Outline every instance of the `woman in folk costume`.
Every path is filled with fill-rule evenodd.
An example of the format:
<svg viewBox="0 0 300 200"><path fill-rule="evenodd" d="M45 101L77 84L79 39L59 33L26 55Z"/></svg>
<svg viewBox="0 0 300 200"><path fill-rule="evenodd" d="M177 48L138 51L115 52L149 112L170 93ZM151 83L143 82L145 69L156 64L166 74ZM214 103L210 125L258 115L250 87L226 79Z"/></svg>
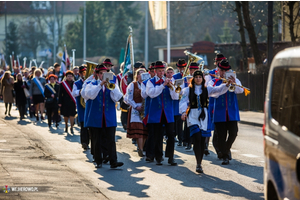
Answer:
<svg viewBox="0 0 300 200"><path fill-rule="evenodd" d="M52 74L51 73L48 77L49 83L45 85L45 90L46 106L47 112L48 124L49 128L51 128L52 120L56 123L56 127L58 127L59 126L58 121L59 123L58 108L58 101L59 87L60 87L58 83L57 85L57 81L58 77L56 75Z"/></svg>
<svg viewBox="0 0 300 200"><path fill-rule="evenodd" d="M144 105L143 101L146 101L142 98L141 93L141 87L143 83L142 82L141 74L147 72L143 69L140 69L136 71L135 77L135 81L134 81L128 85L126 94L124 98L125 102L129 104L130 105L130 109L128 114L127 129L127 137L137 139L138 149L138 155L143 158L143 147L145 143L146 139L148 135L147 129L144 125L140 114L144 115Z"/></svg>
<svg viewBox="0 0 300 200"><path fill-rule="evenodd" d="M26 109L26 103L27 99L25 95L24 88L29 89L26 82L24 81L23 81L21 73L18 73L16 77L17 77L17 79L14 84L14 89L16 93L16 98L15 96L16 101L16 105L18 108L20 116L20 120L24 119L25 111L26 113L25 107Z"/></svg>
<svg viewBox="0 0 300 200"><path fill-rule="evenodd" d="M74 118L76 114L76 101L72 94L72 92L74 81L74 73L70 70L69 69L66 73L66 80L61 82L60 86L59 95L59 100L58 104L61 110L61 114L64 116L65 126L65 132L69 133L68 132L68 120L70 119L71 128L70 129L71 133L74 134L73 128L74 124Z"/></svg>
<svg viewBox="0 0 300 200"><path fill-rule="evenodd" d="M5 116L7 113L7 108L9 104L8 116L9 115L10 117L10 113L12 105L12 104L14 101L13 95L13 91L14 81L10 71L6 71L4 74L2 79L1 80L1 95L3 95L3 100L5 104Z"/></svg>
<svg viewBox="0 0 300 200"><path fill-rule="evenodd" d="M36 120L39 121L39 117L38 112L40 109L41 116L41 120L44 120L43 113L44 115L44 106L45 108L44 101L44 89L46 82L46 80L43 76L42 78L42 73L40 69L36 69L34 72L34 76L32 80L31 79L30 90L30 97L33 101L33 103L35 106Z"/></svg>
<svg viewBox="0 0 300 200"><path fill-rule="evenodd" d="M194 72L193 77L189 86L183 90L183 95L179 105L180 106L179 110L182 115L182 120L187 120L187 126L189 127L191 138L193 142L194 146L193 148L195 155L197 163L196 172L203 173L202 167L201 165L203 157L205 146L205 141L206 137L210 137L210 132L211 131L207 132L208 120L208 114L207 110L208 104L208 94L207 89L205 86L205 80L202 72L198 70Z"/></svg>

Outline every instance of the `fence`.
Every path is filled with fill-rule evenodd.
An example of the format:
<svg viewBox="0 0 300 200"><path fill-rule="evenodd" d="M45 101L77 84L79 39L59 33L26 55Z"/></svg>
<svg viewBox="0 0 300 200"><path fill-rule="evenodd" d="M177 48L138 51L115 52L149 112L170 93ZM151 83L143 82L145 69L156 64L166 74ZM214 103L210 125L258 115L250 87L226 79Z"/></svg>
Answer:
<svg viewBox="0 0 300 200"><path fill-rule="evenodd" d="M253 74L249 73L245 72L247 73L237 73L237 78L241 81L242 85L250 89L251 93L250 95L246 96L241 94L237 95L238 102L240 110L249 111L249 110L262 112L264 108L265 95L268 77L268 74L264 73L260 74Z"/></svg>

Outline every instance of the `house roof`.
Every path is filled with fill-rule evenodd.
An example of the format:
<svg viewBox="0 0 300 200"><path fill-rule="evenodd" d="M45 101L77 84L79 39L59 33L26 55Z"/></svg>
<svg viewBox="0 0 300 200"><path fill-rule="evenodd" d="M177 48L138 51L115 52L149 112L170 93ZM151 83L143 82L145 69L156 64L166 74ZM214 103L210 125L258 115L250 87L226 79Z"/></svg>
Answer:
<svg viewBox="0 0 300 200"><path fill-rule="evenodd" d="M7 10L7 14L53 14L54 12L54 1L1 1L0 4L0 14L4 14ZM56 13L59 14L78 14L81 6L82 8L83 6L83 1L56 1ZM6 10L5 8L6 5Z"/></svg>

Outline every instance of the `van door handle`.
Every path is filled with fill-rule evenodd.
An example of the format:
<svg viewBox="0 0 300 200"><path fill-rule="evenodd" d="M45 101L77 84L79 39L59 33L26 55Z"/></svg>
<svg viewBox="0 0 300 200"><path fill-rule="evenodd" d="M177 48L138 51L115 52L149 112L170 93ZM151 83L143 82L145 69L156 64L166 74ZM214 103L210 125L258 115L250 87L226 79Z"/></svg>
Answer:
<svg viewBox="0 0 300 200"><path fill-rule="evenodd" d="M300 154L299 152L296 158L297 159L296 162L296 174L298 182L300 183Z"/></svg>

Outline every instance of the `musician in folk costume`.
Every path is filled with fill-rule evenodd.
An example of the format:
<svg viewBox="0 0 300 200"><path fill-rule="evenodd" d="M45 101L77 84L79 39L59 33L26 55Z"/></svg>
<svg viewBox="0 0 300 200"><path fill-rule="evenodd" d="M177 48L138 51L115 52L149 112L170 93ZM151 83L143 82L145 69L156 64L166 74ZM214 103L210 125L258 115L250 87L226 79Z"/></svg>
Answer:
<svg viewBox="0 0 300 200"><path fill-rule="evenodd" d="M239 110L236 94L239 94L244 92L243 88L239 87L235 87L235 90L232 92L229 91L229 85L236 83L237 85L241 85L240 81L237 78L230 76L226 83L223 83L223 80L216 78L210 81L207 86L208 92L209 97L215 98L214 110L213 115L213 119L218 136L218 146L220 151L218 157L223 159L222 165L226 165L229 164L230 154L230 149L237 136L238 128L237 122L240 121ZM232 69L227 60L223 60L218 64L219 72L219 76L224 79L226 71Z"/></svg>
<svg viewBox="0 0 300 200"><path fill-rule="evenodd" d="M79 67L79 78L78 80L74 82L72 93L73 97L77 98L76 99L77 111L78 117L78 121L80 125L80 138L83 150L87 150L89 143L89 135L88 128L84 127L84 115L85 109L81 103L81 95L82 87L84 83L85 80L84 80L86 72L87 69L85 64L84 64Z"/></svg>
<svg viewBox="0 0 300 200"><path fill-rule="evenodd" d="M184 77L184 83L182 87L183 88L184 88L188 87L191 81L191 79L189 78L193 77L193 73L197 70L199 70L199 66L198 63L194 62L192 62L189 66L189 77ZM184 122L184 127L183 140L186 144L186 148L184 149L188 150L191 150L191 143L190 132L186 122Z"/></svg>
<svg viewBox="0 0 300 200"><path fill-rule="evenodd" d="M86 112L85 110L86 117L85 126L90 128L91 133L96 136L96 140L95 144L94 155L96 164L96 168L102 167L103 156L102 153L103 142L105 141L110 161L110 167L115 168L119 167L123 165L123 163L117 161L117 156L115 139L116 125L117 127L116 112L115 103L121 99L123 95L120 91L119 87L116 83L115 88L111 90L106 87L107 81L102 79L104 74L107 70L104 65L96 65L94 76L98 76L97 80L93 80L84 87L82 91L84 98L88 100L87 103L89 102L89 107L86 106Z"/></svg>
<svg viewBox="0 0 300 200"><path fill-rule="evenodd" d="M186 120L186 121L193 144L193 148L195 155L197 164L196 167L196 172L203 173L203 170L201 165L204 153L205 145L205 138L210 136L210 131L207 132L208 114L207 110L208 104L208 94L207 89L205 86L205 80L202 72L198 70L193 73L193 77L189 86L183 89L183 93L182 97L180 101L180 108L179 108L181 115L182 120Z"/></svg>
<svg viewBox="0 0 300 200"><path fill-rule="evenodd" d="M138 155L143 158L143 148L148 135L147 129L145 125L143 123L141 116L145 115L144 114L145 105L144 100L141 95L141 88L143 84L142 81L141 74L147 72L143 69L141 68L136 71L135 77L135 81L134 81L128 85L126 94L124 98L124 101L128 103L130 107L128 114L127 138L133 138L137 140L138 150Z"/></svg>
<svg viewBox="0 0 300 200"><path fill-rule="evenodd" d="M162 149L163 145L163 125L166 129L166 136L168 137L166 150L165 155L168 159L168 163L172 165L178 165L174 160L174 119L173 104L173 100L178 100L179 96L175 91L175 87L170 84L172 80L164 78L165 67L161 61L157 61L155 65L156 76L148 81L146 87L146 93L151 99L149 111L149 115L147 121L150 131L148 136L147 151L146 150L147 156L146 161L153 162L155 157L157 165L162 165L162 159L163 153Z"/></svg>
<svg viewBox="0 0 300 200"><path fill-rule="evenodd" d="M69 133L68 132L68 122L70 118L70 131L73 135L74 133L73 129L74 123L74 118L76 114L76 101L73 95L72 96L72 92L74 81L74 76L73 71L69 70L67 71L66 72L66 80L61 82L60 86L59 95L59 105L61 113L64 117L65 125L65 132Z"/></svg>
<svg viewBox="0 0 300 200"><path fill-rule="evenodd" d="M44 111L44 89L46 82L46 80L43 76L42 78L42 73L40 69L36 69L34 72L34 75L31 81L30 88L30 97L33 101L33 103L35 106L36 120L39 121L39 117L38 112L40 109L41 116L41 120L42 120L46 119L43 117Z"/></svg>
<svg viewBox="0 0 300 200"><path fill-rule="evenodd" d="M153 78L155 75L155 69L154 65L155 67L155 62L152 62L148 68L148 73L149 73L151 78Z"/></svg>
<svg viewBox="0 0 300 200"><path fill-rule="evenodd" d="M217 156L219 152L219 150L217 142L217 131L215 130L213 118L214 106L215 98L211 97L209 97L209 111L210 115L209 122L210 130L213 131L214 131L213 136L213 140L212 142L215 149ZM219 68L218 69L218 64L224 59L226 59L222 53L218 53L214 59L214 65L217 67L214 69L210 70L208 75L205 76L206 83L205 81L206 87L210 80L214 79L214 75L218 74ZM205 154L207 155L209 154L208 147L209 143L209 139L208 137L206 141L206 145Z"/></svg>
<svg viewBox="0 0 300 200"><path fill-rule="evenodd" d="M58 98L60 85L56 82L58 77L56 75L52 74L51 73L48 77L48 79L50 83L47 83L45 86L45 92L44 92L46 100L46 103L45 103L47 111L48 125L50 129L52 124L52 119L54 123L55 121L55 126L58 127L59 125L58 105Z"/></svg>
<svg viewBox="0 0 300 200"><path fill-rule="evenodd" d="M178 138L178 142L177 146L182 146L183 138L183 121L181 120L181 116L179 112L179 100L174 100L173 104L174 110L174 122L175 127L174 128L175 132L175 136L179 137ZM179 72L173 75L174 80L181 79L183 78L183 73L187 64L185 60L180 58L176 64L177 68Z"/></svg>

